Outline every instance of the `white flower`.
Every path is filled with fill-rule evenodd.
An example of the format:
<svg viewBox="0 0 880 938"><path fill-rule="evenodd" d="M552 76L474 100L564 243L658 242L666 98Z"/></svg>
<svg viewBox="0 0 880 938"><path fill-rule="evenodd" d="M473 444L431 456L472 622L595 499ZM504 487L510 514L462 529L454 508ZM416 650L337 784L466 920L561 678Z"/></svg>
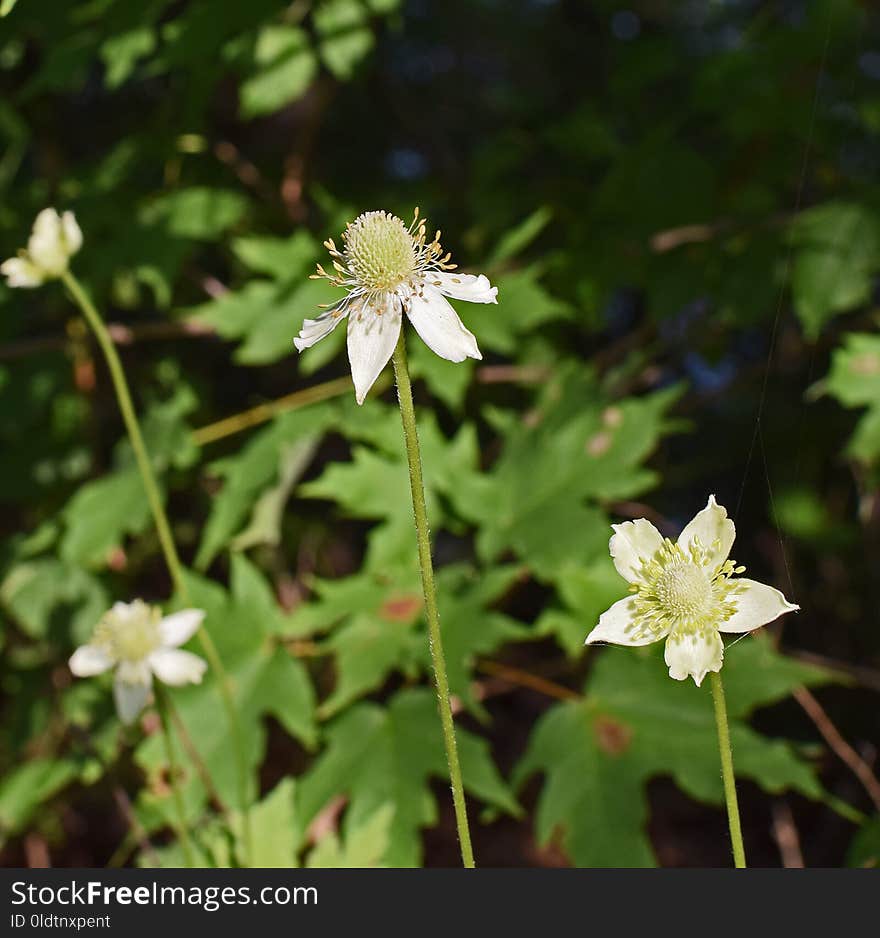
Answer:
<svg viewBox="0 0 880 938"><path fill-rule="evenodd" d="M680 681L692 676L698 687L708 671L718 672L722 667L724 647L719 632L742 633L752 631L799 607L788 602L781 592L765 584L732 575L745 571L728 558L735 536L735 529L725 510L711 495L707 505L683 530L676 543L664 538L646 519L615 525L609 548L617 571L629 582L632 595L611 605L585 640L587 644L599 642L636 646L666 639L665 660L671 677Z"/></svg>
<svg viewBox="0 0 880 938"><path fill-rule="evenodd" d="M383 211L365 212L345 228L342 251L338 251L332 239L324 242L333 259L334 273L327 273L319 263L314 279L325 279L346 290L346 295L315 319L307 319L294 343L300 352L327 336L345 316L349 316L347 346L357 400L359 405L391 357L399 337L403 312L424 341L438 356L454 362L482 358L474 335L465 327L445 297L480 303L497 303L497 291L484 275L458 274L441 247L439 230L430 243L426 243L426 223L417 210L408 228L401 219Z"/></svg>
<svg viewBox="0 0 880 938"><path fill-rule="evenodd" d="M60 277L67 269L70 258L80 249L83 239L81 231L73 213L68 211L59 216L55 208L47 208L40 212L34 223L27 249L19 252L19 256L6 260L0 267L0 273L6 276L9 287L33 288L48 280Z"/></svg>
<svg viewBox="0 0 880 938"><path fill-rule="evenodd" d="M89 643L78 648L69 660L70 669L78 677L94 676L115 667L114 697L120 719L127 724L132 723L148 702L151 691L153 675L166 684L177 686L189 683L200 683L207 666L203 658L178 648L193 636L203 621L205 612L194 609L183 610L163 618L160 610L139 600L129 604L118 602L100 620Z"/></svg>

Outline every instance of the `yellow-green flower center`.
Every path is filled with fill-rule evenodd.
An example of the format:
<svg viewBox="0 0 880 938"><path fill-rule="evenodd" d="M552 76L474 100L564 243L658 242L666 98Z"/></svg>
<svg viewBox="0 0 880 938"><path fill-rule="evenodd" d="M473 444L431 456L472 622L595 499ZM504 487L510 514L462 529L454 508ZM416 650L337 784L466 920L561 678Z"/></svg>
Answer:
<svg viewBox="0 0 880 938"><path fill-rule="evenodd" d="M696 616L707 609L712 599L711 583L703 568L691 563L674 563L664 570L656 585L657 600L670 618L677 619Z"/></svg>
<svg viewBox="0 0 880 938"><path fill-rule="evenodd" d="M102 619L96 628L93 643L104 646L115 660L134 663L142 661L162 645L159 627L161 611L139 600L126 606L111 609Z"/></svg>
<svg viewBox="0 0 880 938"><path fill-rule="evenodd" d="M679 637L717 628L736 612L737 582L731 579L731 574L742 572L731 560L726 560L719 566L711 553L696 541L686 550L667 539L655 555L643 561L639 581L630 588L635 594L635 626L640 635L661 637L670 632Z"/></svg>
<svg viewBox="0 0 880 938"><path fill-rule="evenodd" d="M417 265L416 245L410 232L401 219L382 210L362 214L347 228L343 236L347 265L352 275L369 291L392 290L412 275Z"/></svg>

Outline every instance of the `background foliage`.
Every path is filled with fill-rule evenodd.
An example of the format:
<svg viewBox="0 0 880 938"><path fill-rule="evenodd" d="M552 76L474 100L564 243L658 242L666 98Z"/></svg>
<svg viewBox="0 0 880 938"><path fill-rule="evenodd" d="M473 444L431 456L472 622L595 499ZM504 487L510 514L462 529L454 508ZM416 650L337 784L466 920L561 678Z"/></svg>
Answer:
<svg viewBox="0 0 880 938"><path fill-rule="evenodd" d="M691 3L552 0L251 0L246 4L189 0L6 0L0 33L0 255L12 255L45 204L75 209L87 239L74 265L110 321L125 360L197 602L236 684L246 731L259 865L455 865L457 851L422 617L400 424L388 377L359 409L348 381L342 330L298 358L291 340L329 288L307 279L323 242L359 211L382 207L406 216L418 203L467 270L486 271L499 287L500 305L462 310L485 359L454 366L411 343L446 644L478 859L483 865L720 865L729 862L709 692L671 682L654 650L584 649L581 642L601 611L624 592L606 553L610 520L647 515L672 534L715 492L738 522L737 560L801 604L802 612L729 647L725 671L751 863L877 864L880 837L869 767L880 741L876 573L880 559L880 349L876 287L880 261L880 29L868 6L851 0ZM6 864L179 863L169 824L171 795L154 715L123 731L102 681L73 681L65 660L115 598L171 602L169 582L103 363L60 286L0 293L0 436L2 443L0 842ZM211 674L202 686L176 691L186 803L204 863L229 864L239 823L227 730ZM194 746L212 775L210 787L187 754Z"/></svg>

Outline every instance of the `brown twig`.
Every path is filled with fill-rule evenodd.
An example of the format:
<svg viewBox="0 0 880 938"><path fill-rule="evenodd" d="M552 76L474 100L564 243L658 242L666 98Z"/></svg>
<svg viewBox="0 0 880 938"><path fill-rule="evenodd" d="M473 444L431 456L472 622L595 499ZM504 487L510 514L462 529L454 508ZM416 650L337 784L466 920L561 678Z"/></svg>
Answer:
<svg viewBox="0 0 880 938"><path fill-rule="evenodd" d="M573 701L580 701L583 695L571 689L539 676L512 666L489 660L480 660L476 666L478 671L498 677L511 684L528 688L544 695L558 700Z"/></svg>
<svg viewBox="0 0 880 938"><path fill-rule="evenodd" d="M820 703L806 687L798 687L793 692L794 697L814 724L829 746L850 769L863 785L876 807L880 812L880 782L873 773L870 766L844 738L837 729Z"/></svg>
<svg viewBox="0 0 880 938"><path fill-rule="evenodd" d="M804 868L805 865L801 849L799 836L791 809L787 801L782 798L774 800L772 808L773 835L779 849L784 868Z"/></svg>

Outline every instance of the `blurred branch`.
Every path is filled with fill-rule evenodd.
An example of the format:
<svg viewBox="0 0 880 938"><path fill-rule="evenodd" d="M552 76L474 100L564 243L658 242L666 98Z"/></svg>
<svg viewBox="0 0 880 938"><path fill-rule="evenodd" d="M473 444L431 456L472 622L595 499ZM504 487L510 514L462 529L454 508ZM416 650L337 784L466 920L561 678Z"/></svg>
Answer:
<svg viewBox="0 0 880 938"><path fill-rule="evenodd" d="M130 326L119 323L108 323L107 328L113 343L118 346L129 346L141 341L157 341L180 338L210 336L215 334L214 328L193 319L186 319L174 322L153 322ZM65 350L72 344L69 336L58 335L19 340L0 346L0 361L10 361L47 351Z"/></svg>
<svg viewBox="0 0 880 938"><path fill-rule="evenodd" d="M880 811L880 783L865 760L858 753L842 736L818 701L806 687L799 687L792 692L794 697L817 728L829 746L850 769L863 785L878 811Z"/></svg>
<svg viewBox="0 0 880 938"><path fill-rule="evenodd" d="M805 865L800 845L800 840L791 809L787 801L783 798L774 799L772 810L773 835L779 849L784 868L804 868Z"/></svg>
<svg viewBox="0 0 880 938"><path fill-rule="evenodd" d="M539 676L512 666L489 660L481 660L476 664L476 669L484 673L498 677L510 684L527 688L557 700L572 701L580 701L583 695L571 689Z"/></svg>
<svg viewBox="0 0 880 938"><path fill-rule="evenodd" d="M293 411L312 404L338 396L351 389L351 378L346 376L294 392L278 399L264 403L193 431L192 438L197 445L202 446L265 422L281 413ZM386 376L383 381L381 377L376 383L382 391L391 382Z"/></svg>

